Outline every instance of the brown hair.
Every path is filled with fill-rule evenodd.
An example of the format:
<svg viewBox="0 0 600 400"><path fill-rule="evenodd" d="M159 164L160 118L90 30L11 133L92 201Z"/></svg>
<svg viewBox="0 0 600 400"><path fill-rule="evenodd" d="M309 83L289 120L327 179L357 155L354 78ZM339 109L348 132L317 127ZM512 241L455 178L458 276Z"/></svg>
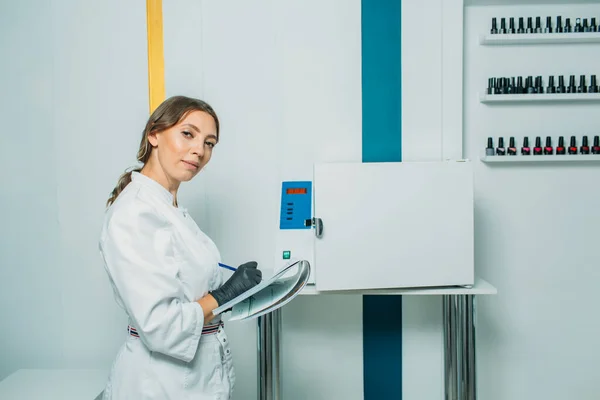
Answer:
<svg viewBox="0 0 600 400"><path fill-rule="evenodd" d="M212 107L204 101L198 99L182 96L175 96L167 99L159 105L149 118L143 132L137 156L137 160L142 163L142 167L134 168L126 172L121 175L107 202L107 207L113 203L121 192L131 181L131 176L133 171L139 172L149 159L152 151L152 146L148 138L151 133L160 132L170 128L180 122L189 112L196 111L202 111L207 113L213 117L217 131L217 139L218 141L220 127L218 118Z"/></svg>

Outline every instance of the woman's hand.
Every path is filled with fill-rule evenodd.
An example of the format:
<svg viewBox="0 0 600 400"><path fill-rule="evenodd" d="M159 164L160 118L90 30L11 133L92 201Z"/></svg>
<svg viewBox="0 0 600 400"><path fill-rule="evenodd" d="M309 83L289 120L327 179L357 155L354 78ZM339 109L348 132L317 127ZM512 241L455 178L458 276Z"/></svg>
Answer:
<svg viewBox="0 0 600 400"><path fill-rule="evenodd" d="M210 293L217 302L219 306L226 303L246 291L260 283L262 279L262 272L257 267L258 263L254 261L250 261L239 266L228 281L227 281L219 288L211 292Z"/></svg>

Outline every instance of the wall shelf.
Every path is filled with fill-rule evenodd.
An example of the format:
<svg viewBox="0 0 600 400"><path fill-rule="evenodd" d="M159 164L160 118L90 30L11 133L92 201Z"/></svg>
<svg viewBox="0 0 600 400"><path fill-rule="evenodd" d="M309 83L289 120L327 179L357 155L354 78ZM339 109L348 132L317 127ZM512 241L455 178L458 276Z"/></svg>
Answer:
<svg viewBox="0 0 600 400"><path fill-rule="evenodd" d="M492 34L480 35L479 41L480 45L493 46L522 45L529 44L579 44L600 43L600 32L586 32L576 33L547 33L525 34Z"/></svg>
<svg viewBox="0 0 600 400"><path fill-rule="evenodd" d="M481 155L480 160L485 163L515 163L530 162L534 163L555 162L600 162L600 155L592 154L587 155L578 154L576 155L536 155L538 156L531 155L527 156L519 155L511 156L507 155L503 156L496 156L498 155L491 156Z"/></svg>
<svg viewBox="0 0 600 400"><path fill-rule="evenodd" d="M497 103L520 102L581 102L600 101L600 93L568 93L550 94L546 93L540 94L500 94L490 95L486 94L480 94L480 103Z"/></svg>

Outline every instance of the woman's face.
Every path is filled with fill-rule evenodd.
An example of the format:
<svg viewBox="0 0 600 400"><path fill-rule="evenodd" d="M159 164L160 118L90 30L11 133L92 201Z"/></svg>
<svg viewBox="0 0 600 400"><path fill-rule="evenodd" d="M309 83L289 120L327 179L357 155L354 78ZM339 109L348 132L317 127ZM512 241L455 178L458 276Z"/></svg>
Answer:
<svg viewBox="0 0 600 400"><path fill-rule="evenodd" d="M211 115L202 111L192 111L176 125L162 132L150 134L148 138L157 153L157 157L162 170L170 182L182 182L191 180L210 160L213 148L217 143L217 134L215 121Z"/></svg>

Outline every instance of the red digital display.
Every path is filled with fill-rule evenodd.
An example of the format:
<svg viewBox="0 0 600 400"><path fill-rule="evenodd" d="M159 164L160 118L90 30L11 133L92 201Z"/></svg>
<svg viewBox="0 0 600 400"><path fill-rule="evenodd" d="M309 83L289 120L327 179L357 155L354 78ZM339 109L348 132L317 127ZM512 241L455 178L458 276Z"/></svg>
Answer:
<svg viewBox="0 0 600 400"><path fill-rule="evenodd" d="M307 194L307 189L305 188L290 188L286 189L286 194Z"/></svg>

